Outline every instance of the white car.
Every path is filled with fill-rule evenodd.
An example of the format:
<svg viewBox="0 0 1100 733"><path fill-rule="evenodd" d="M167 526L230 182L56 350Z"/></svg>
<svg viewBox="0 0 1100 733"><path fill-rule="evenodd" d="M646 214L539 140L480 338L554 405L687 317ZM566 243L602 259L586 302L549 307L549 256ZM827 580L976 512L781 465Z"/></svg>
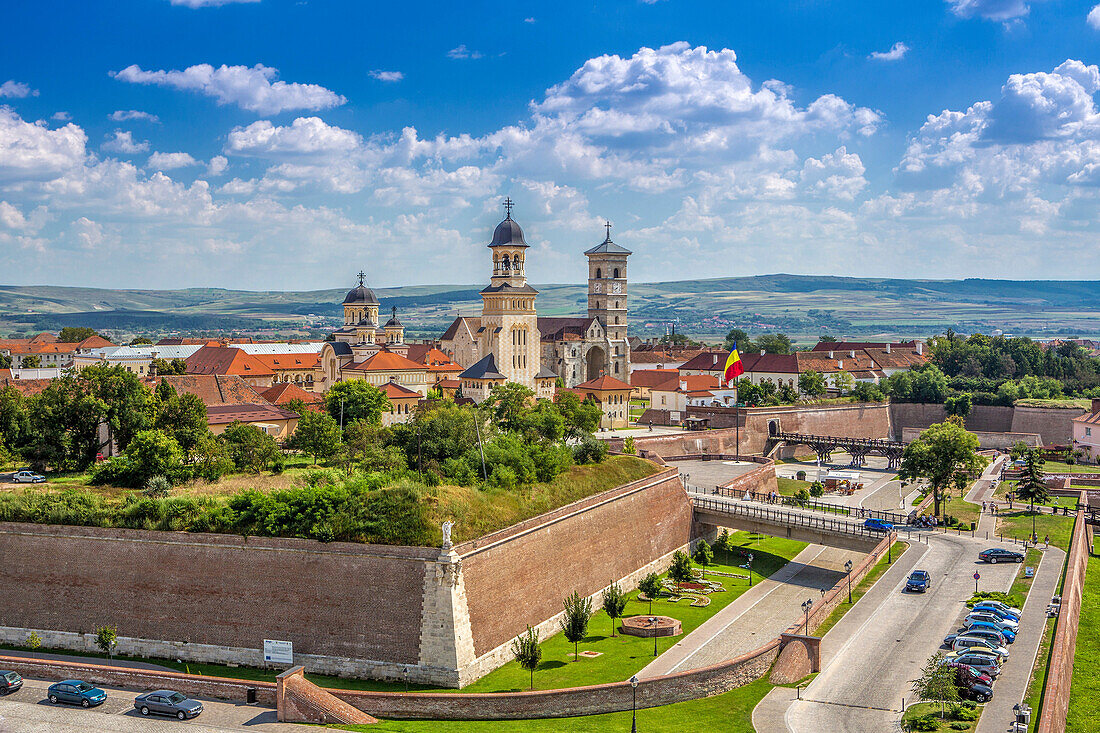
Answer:
<svg viewBox="0 0 1100 733"><path fill-rule="evenodd" d="M981 622L990 624L997 628L1005 628L1014 632L1018 629L1019 623L1007 618L1003 619L995 614L991 613L972 612L965 617L963 625L967 628L976 623Z"/></svg>
<svg viewBox="0 0 1100 733"><path fill-rule="evenodd" d="M976 637L963 634L956 637L952 642L952 650L954 651L987 649L999 655L1001 659L1006 660L1009 656L1009 652L1007 648L983 637Z"/></svg>
<svg viewBox="0 0 1100 733"><path fill-rule="evenodd" d="M21 470L12 475L12 482L17 483L41 483L46 481L45 477L41 475L28 470Z"/></svg>

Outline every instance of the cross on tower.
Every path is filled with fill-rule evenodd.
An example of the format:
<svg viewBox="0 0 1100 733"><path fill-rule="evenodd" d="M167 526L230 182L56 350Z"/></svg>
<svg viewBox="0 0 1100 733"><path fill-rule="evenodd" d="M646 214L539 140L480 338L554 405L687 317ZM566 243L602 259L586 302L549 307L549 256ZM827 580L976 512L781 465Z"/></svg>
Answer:
<svg viewBox="0 0 1100 733"><path fill-rule="evenodd" d="M610 230L612 226L610 222L605 220L606 237L606 241L610 242Z"/></svg>
<svg viewBox="0 0 1100 733"><path fill-rule="evenodd" d="M396 306L393 306L392 309L392 316L396 321Z"/></svg>
<svg viewBox="0 0 1100 733"><path fill-rule="evenodd" d="M362 270L358 274L358 281L360 286L364 286L365 274Z"/></svg>
<svg viewBox="0 0 1100 733"><path fill-rule="evenodd" d="M511 197L506 197L503 204L506 210L506 218L510 219L510 216L514 203L510 198Z"/></svg>

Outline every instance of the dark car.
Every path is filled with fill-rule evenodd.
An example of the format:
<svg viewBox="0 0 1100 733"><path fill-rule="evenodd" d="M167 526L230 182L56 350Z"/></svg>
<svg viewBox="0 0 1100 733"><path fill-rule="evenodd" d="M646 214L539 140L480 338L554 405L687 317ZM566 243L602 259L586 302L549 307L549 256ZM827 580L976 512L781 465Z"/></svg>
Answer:
<svg viewBox="0 0 1100 733"><path fill-rule="evenodd" d="M135 697L134 706L143 715L154 713L174 716L181 720L197 717L203 710L202 702L188 698L180 692L168 690L154 690Z"/></svg>
<svg viewBox="0 0 1100 733"><path fill-rule="evenodd" d="M950 666L956 669L956 685L968 685L976 683L991 686L993 682L992 677L972 667L966 665L955 663L949 663Z"/></svg>
<svg viewBox="0 0 1100 733"><path fill-rule="evenodd" d="M106 692L86 682L78 680L66 680L52 685L48 688L48 698L51 703L57 704L62 702L81 705L86 708L102 704L106 699Z"/></svg>
<svg viewBox="0 0 1100 733"><path fill-rule="evenodd" d="M980 552L978 556L979 560L993 564L1000 562L1013 562L1022 563L1025 558L1024 554L1009 550L997 548L992 548Z"/></svg>
<svg viewBox="0 0 1100 733"><path fill-rule="evenodd" d="M909 576L906 583L905 590L912 592L925 592L930 586L930 575L927 571L921 570L915 570Z"/></svg>
<svg viewBox="0 0 1100 733"><path fill-rule="evenodd" d="M993 698L993 689L988 685L978 682L968 684L956 685L959 690L960 696L981 703L987 702Z"/></svg>
<svg viewBox="0 0 1100 733"><path fill-rule="evenodd" d="M892 523L880 519L872 518L867 518L863 525L865 529L876 531L889 532L893 531L894 527Z"/></svg>
<svg viewBox="0 0 1100 733"><path fill-rule="evenodd" d="M23 678L17 673L13 671L6 671L0 670L0 693L6 693L13 692L19 689L23 686Z"/></svg>

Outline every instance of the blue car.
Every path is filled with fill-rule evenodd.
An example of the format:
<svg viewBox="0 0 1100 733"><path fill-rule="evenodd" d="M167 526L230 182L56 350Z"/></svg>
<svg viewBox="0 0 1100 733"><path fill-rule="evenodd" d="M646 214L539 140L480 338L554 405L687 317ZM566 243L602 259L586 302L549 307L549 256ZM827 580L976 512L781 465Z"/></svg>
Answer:
<svg viewBox="0 0 1100 733"><path fill-rule="evenodd" d="M67 680L51 685L48 689L48 698L52 704L57 704L63 702L73 704L78 704L86 708L102 704L106 699L106 692L86 682L78 680Z"/></svg>
<svg viewBox="0 0 1100 733"><path fill-rule="evenodd" d="M907 580L905 588L906 592L925 592L930 586L930 576L928 572L923 570L914 570L910 575Z"/></svg>
<svg viewBox="0 0 1100 733"><path fill-rule="evenodd" d="M880 519L870 518L865 520L863 525L866 529L874 531L891 532L894 528L893 524Z"/></svg>
<svg viewBox="0 0 1100 733"><path fill-rule="evenodd" d="M989 629L1000 633L1008 643L1013 643L1016 637L1015 631L1007 628L997 626L993 624L979 621L980 622L975 622L968 628L973 629Z"/></svg>
<svg viewBox="0 0 1100 733"><path fill-rule="evenodd" d="M1018 622L1020 618L1020 614L1013 611L1006 610L1005 607L994 605L984 602L980 602L974 606L973 610L976 611L980 610L987 613L991 613L1003 619L1008 619Z"/></svg>

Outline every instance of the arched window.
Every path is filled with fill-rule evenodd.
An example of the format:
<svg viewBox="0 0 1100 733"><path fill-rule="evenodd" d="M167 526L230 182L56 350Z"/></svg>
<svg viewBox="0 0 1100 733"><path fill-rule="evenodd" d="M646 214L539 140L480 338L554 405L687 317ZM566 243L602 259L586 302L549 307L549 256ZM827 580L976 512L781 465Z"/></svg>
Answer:
<svg viewBox="0 0 1100 733"><path fill-rule="evenodd" d="M620 272L618 268L615 268L613 272L613 277L617 279L620 277Z"/></svg>
<svg viewBox="0 0 1100 733"><path fill-rule="evenodd" d="M508 271L510 268L510 264L509 255L505 254L503 258L502 267L503 271Z"/></svg>
<svg viewBox="0 0 1100 733"><path fill-rule="evenodd" d="M597 268L595 278L597 279L601 279L602 277L602 273L600 268Z"/></svg>

